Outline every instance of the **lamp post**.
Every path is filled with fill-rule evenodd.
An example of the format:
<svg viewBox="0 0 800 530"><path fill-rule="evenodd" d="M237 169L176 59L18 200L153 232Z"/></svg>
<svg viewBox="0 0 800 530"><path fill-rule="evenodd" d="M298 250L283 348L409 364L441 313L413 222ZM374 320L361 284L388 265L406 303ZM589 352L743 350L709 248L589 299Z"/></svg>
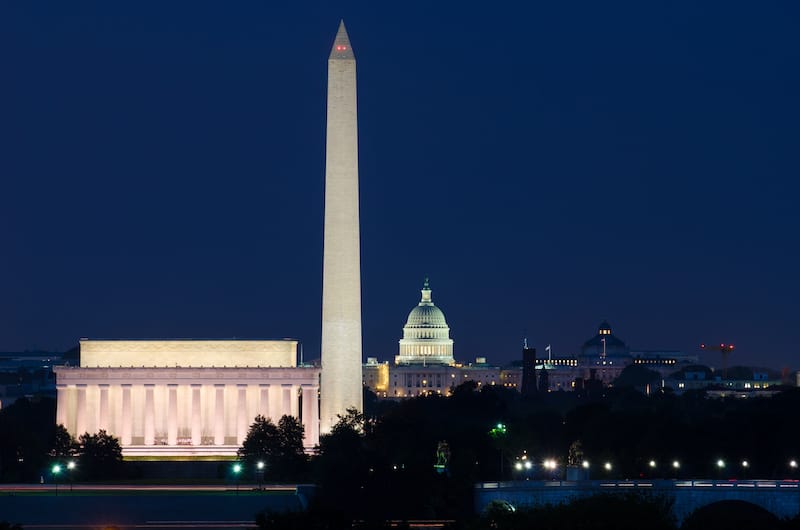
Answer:
<svg viewBox="0 0 800 530"><path fill-rule="evenodd" d="M259 491L263 490L262 489L262 485L264 470L265 465L263 461L259 461L256 465L257 470L258 486Z"/></svg>
<svg viewBox="0 0 800 530"><path fill-rule="evenodd" d="M52 474L54 479L55 487L55 496L58 496L58 476L61 471L61 465L59 464L54 464L51 469Z"/></svg>
<svg viewBox="0 0 800 530"><path fill-rule="evenodd" d="M499 421L489 432L490 436L494 439L498 441L500 457L499 467L500 471L500 480L504 479L503 478L504 467L503 440L507 433L507 428L505 424Z"/></svg>
<svg viewBox="0 0 800 530"><path fill-rule="evenodd" d="M74 492L73 491L73 485L74 481L73 472L76 466L75 462L70 460L67 464L67 468L69 476L70 482L70 493Z"/></svg>
<svg viewBox="0 0 800 530"><path fill-rule="evenodd" d="M232 470L233 471L236 482L236 494L238 497L239 489L239 476L241 472L242 468L241 464L237 462L233 465Z"/></svg>

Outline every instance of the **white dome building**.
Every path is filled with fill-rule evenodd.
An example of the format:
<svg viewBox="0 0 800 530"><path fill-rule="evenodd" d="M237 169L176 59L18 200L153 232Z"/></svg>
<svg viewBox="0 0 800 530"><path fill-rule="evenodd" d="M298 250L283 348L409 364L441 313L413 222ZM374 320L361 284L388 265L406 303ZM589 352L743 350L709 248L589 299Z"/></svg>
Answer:
<svg viewBox="0 0 800 530"><path fill-rule="evenodd" d="M395 358L395 364L429 364L450 365L454 364L453 349L453 341L449 335L450 329L441 310L432 302L428 279L426 278L421 292L422 296L418 306L414 307L408 317L407 322L403 329L403 337L399 342L399 354Z"/></svg>

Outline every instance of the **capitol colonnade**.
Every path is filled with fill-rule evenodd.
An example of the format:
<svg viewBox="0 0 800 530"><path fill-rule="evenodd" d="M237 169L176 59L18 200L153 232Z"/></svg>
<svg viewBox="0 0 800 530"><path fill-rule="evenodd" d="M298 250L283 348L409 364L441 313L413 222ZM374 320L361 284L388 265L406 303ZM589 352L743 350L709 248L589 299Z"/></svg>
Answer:
<svg viewBox="0 0 800 530"><path fill-rule="evenodd" d="M76 437L85 432L93 433L102 429L119 438L125 456L233 456L244 440L250 425L258 414L272 419L276 423L281 416L290 415L299 419L305 428L305 446L310 450L319 441L319 415L318 410L319 368L269 365L293 364L292 356L281 352L267 352L266 343L284 341L83 341L81 345L81 367L57 367L57 421ZM167 354L150 357L167 363L169 357L187 357L176 366L113 366L114 362L124 362L139 349L138 360L147 359L151 349L172 350ZM117 349L124 342L129 351L122 355L111 350L99 363L107 366L92 366L97 342ZM237 350L242 358L254 353L242 349L261 350L246 362L256 362L262 366L237 366ZM190 366L196 364L218 363L224 359L225 366ZM286 341L291 348L296 348L296 341ZM205 349L201 356L190 354Z"/></svg>

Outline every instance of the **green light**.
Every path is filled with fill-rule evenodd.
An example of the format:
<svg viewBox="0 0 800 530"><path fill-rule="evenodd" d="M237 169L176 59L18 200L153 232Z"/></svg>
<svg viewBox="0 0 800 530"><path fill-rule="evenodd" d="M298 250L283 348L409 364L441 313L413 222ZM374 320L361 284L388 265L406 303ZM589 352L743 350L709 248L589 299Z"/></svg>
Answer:
<svg viewBox="0 0 800 530"><path fill-rule="evenodd" d="M503 423L497 423L489 432L490 436L496 438L507 434L507 426Z"/></svg>
<svg viewBox="0 0 800 530"><path fill-rule="evenodd" d="M61 466L59 464L55 464L52 468L52 473L55 475L59 474L61 470Z"/></svg>
<svg viewBox="0 0 800 530"><path fill-rule="evenodd" d="M237 474L241 472L242 467L239 463L235 463L233 467L233 472Z"/></svg>

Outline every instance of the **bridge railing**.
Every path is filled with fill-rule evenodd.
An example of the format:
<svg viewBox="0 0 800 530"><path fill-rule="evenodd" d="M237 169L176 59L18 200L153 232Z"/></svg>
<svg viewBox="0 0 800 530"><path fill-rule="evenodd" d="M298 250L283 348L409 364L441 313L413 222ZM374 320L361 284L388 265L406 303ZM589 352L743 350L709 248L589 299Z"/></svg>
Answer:
<svg viewBox="0 0 800 530"><path fill-rule="evenodd" d="M503 489L532 489L555 488L598 490L615 488L622 489L666 489L689 488L748 488L781 489L800 489L800 482L793 480L711 480L705 479L683 480L660 480L622 480L618 481L602 480L568 481L521 481L487 482L475 484L475 488L480 490Z"/></svg>

